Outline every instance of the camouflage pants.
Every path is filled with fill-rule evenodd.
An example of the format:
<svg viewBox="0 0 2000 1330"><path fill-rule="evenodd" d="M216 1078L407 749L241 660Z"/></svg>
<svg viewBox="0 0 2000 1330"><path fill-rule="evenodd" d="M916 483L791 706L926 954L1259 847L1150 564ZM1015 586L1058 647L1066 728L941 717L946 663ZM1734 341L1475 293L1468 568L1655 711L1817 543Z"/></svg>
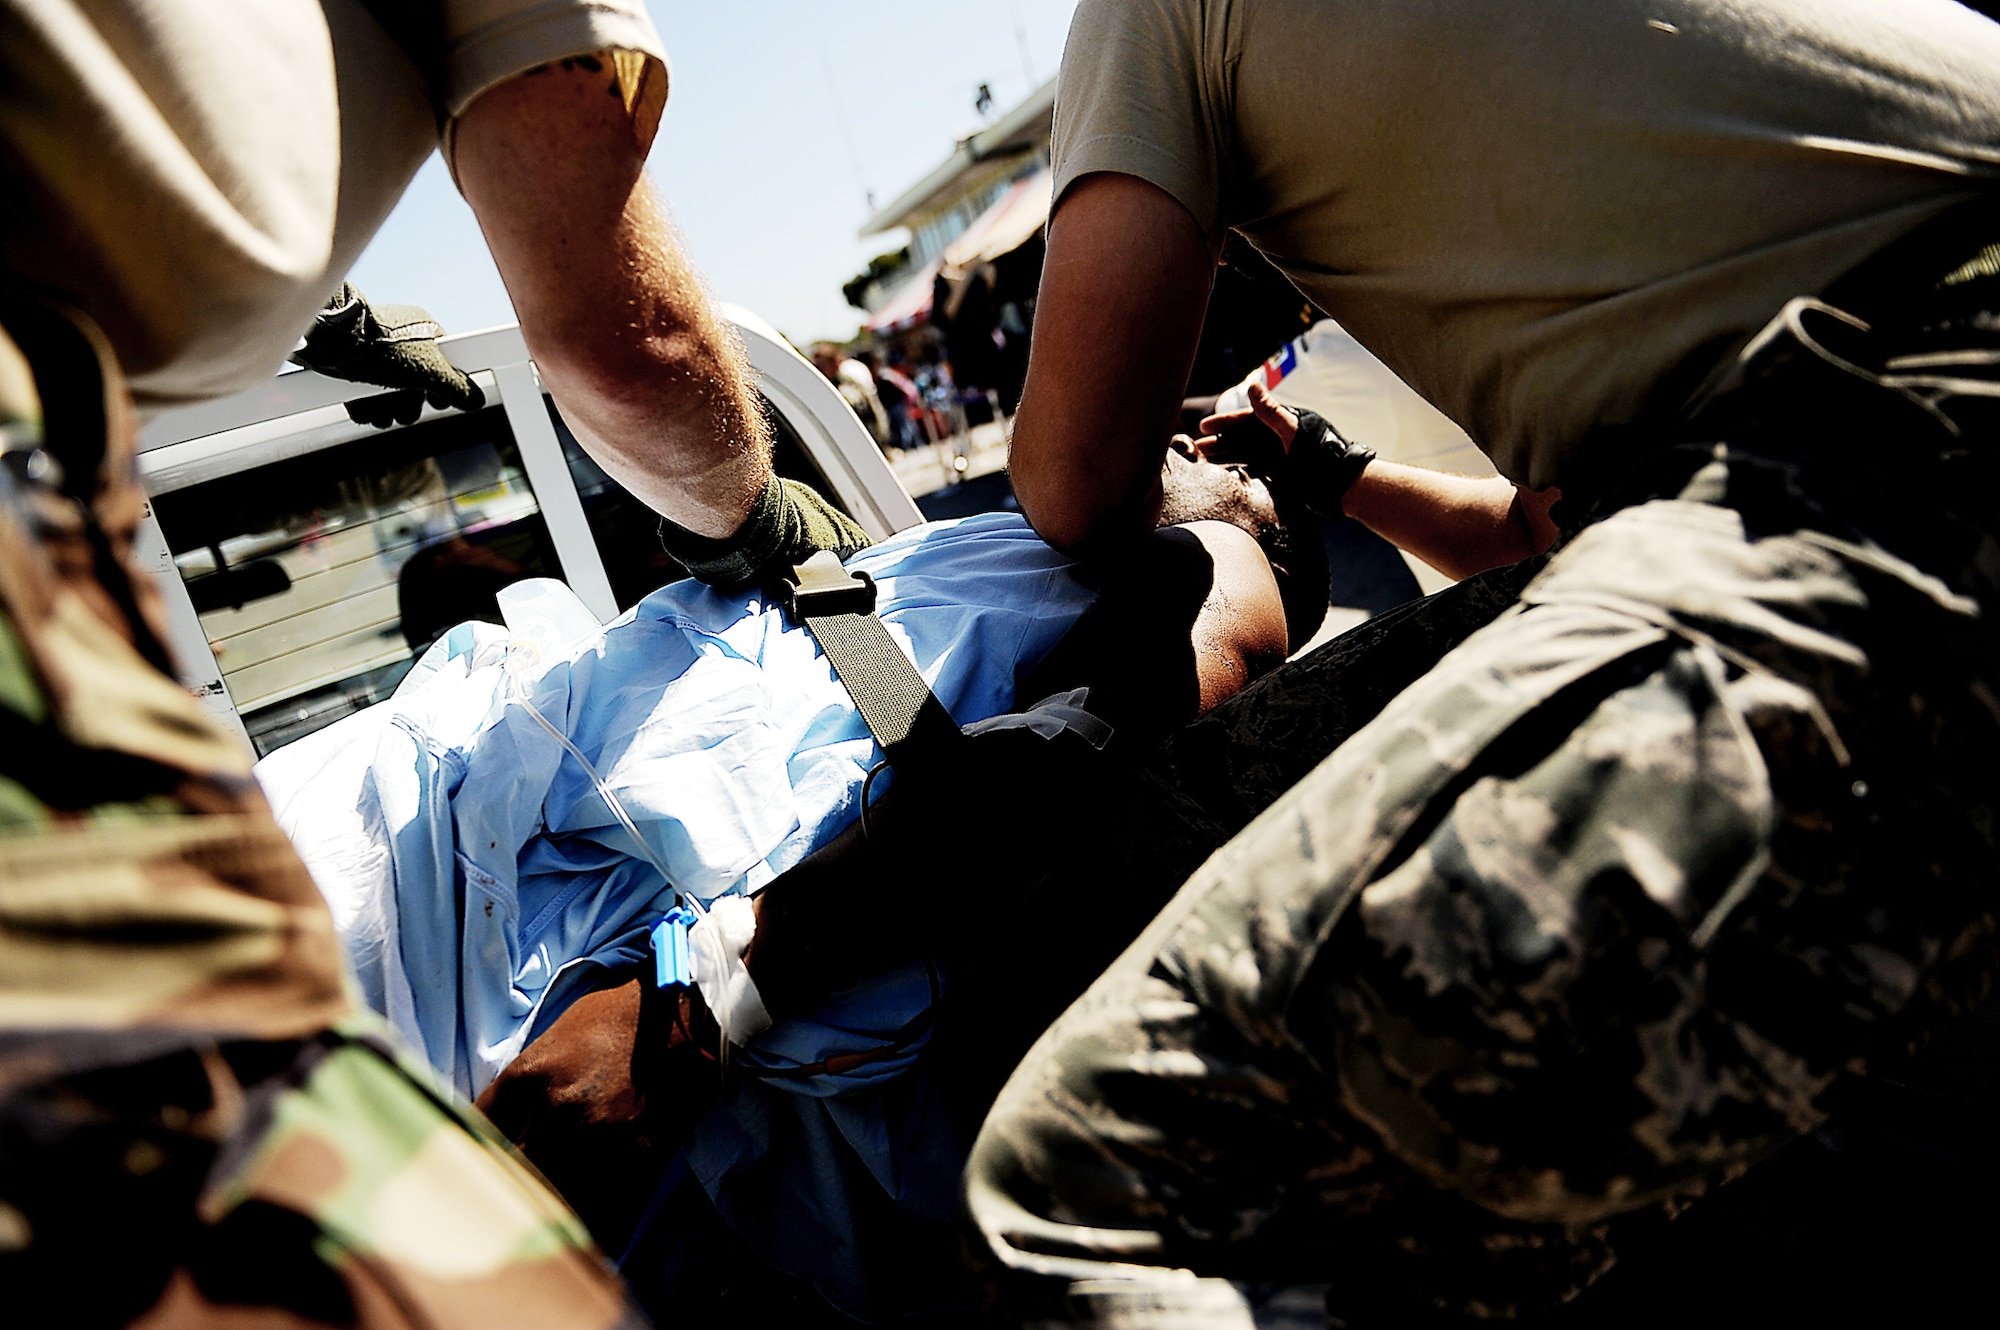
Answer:
<svg viewBox="0 0 2000 1330"><path fill-rule="evenodd" d="M279 1324L403 1327L642 1324L575 1218L479 1117L430 1088L430 1072L392 1050L379 1023L364 1017L300 1040L219 1042L161 1030L0 1036L0 1285L7 1289L10 1324L64 1326Z"/></svg>
<svg viewBox="0 0 2000 1330"><path fill-rule="evenodd" d="M1737 457L1705 467L1681 496L1629 508L1586 530L1525 589L1518 604L1453 651L1198 869L1158 919L1031 1050L986 1120L968 1170L968 1208L1023 1315L1140 1325L1248 1323L1225 1281L1331 1284L1329 1307L1351 1323L1529 1312L1567 1297L1606 1269L1621 1246L1815 1125L1839 1077L1880 1067L1982 991L1993 964L1995 867L1995 642L1972 600L1873 545L1818 533L1768 496L1768 466Z"/></svg>
<svg viewBox="0 0 2000 1330"><path fill-rule="evenodd" d="M103 343L83 318L33 306L0 309L0 586L0 1315L9 1326L343 1325L372 1327L611 1326L642 1322L580 1224L473 1111L434 1090L430 1071L384 1044L380 1022L357 1011L326 906L250 778L250 756L165 672L154 596L130 555L144 500L134 478L130 405Z"/></svg>

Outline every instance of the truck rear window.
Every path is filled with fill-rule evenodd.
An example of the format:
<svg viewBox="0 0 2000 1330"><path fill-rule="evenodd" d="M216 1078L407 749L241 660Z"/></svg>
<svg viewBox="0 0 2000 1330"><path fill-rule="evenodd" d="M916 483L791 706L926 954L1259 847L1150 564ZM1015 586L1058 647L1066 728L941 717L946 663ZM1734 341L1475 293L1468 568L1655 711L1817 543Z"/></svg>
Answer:
<svg viewBox="0 0 2000 1330"><path fill-rule="evenodd" d="M388 696L424 648L443 630L468 619L497 620L497 590L524 576L561 576L559 563L503 411L495 406L472 414L444 417L218 478L156 497L155 511L239 713L260 755Z"/></svg>

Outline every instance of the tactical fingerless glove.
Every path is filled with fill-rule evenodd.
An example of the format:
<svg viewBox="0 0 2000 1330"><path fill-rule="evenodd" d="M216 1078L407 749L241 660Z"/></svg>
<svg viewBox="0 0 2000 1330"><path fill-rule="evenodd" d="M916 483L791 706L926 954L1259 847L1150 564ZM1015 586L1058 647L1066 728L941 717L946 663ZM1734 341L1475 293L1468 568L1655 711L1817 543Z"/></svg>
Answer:
<svg viewBox="0 0 2000 1330"><path fill-rule="evenodd" d="M1377 457L1372 448L1346 440L1323 417L1309 410L1287 407L1298 417L1298 428L1287 450L1270 427L1252 415L1222 426L1220 437L1226 459L1246 463L1253 471L1265 475L1285 490L1287 501L1300 504L1321 516L1338 519L1343 516L1341 501L1366 466Z"/></svg>
<svg viewBox="0 0 2000 1330"><path fill-rule="evenodd" d="M1371 448L1345 439L1323 417L1309 410L1295 409L1300 423L1286 455L1282 480L1291 486L1297 499L1313 511L1327 518L1343 517L1342 501L1367 465L1377 457Z"/></svg>

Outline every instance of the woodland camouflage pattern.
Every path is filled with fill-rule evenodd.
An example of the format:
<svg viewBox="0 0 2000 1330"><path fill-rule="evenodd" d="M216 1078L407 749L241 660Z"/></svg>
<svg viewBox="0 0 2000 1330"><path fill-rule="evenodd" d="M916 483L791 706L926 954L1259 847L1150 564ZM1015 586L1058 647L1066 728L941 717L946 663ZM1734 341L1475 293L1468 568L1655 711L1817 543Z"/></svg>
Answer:
<svg viewBox="0 0 2000 1330"><path fill-rule="evenodd" d="M1572 1295L1678 1210L1824 1120L1839 1079L1892 1060L1986 990L1995 956L1996 642L1980 611L2000 562L1990 529L1969 534L1941 581L1831 519L1796 465L1718 447L1699 449L1690 483L1583 529L1527 586L1518 603L1453 651L1205 863L1143 935L1033 1049L987 1120L968 1171L968 1204L1018 1312L1087 1319L1111 1279L1141 1280L1157 1309L1214 1289L1159 1279L1177 1268L1245 1282L1331 1284L1330 1308L1350 1325L1524 1314ZM1204 759L1229 764L1230 779L1313 761L1309 742L1340 743L1341 715L1321 724L1272 700L1311 657L1257 684L1168 752L1163 789L1197 782ZM1507 588L1489 582L1453 610L1382 630L1440 642ZM1175 853L1234 829L1224 806ZM1916 520L1951 526L1950 502L1935 500Z"/></svg>
<svg viewBox="0 0 2000 1330"><path fill-rule="evenodd" d="M130 572L131 539L145 502L133 478L132 425L110 357L83 322L16 306L6 320L35 351L35 378L52 404L43 441L39 407L18 373L0 376L10 455L0 474L0 1277L10 1315L65 1325L209 1325L291 1318L361 1327L637 1324L620 1285L577 1222L474 1113L433 1089L429 1071L395 1053L347 988L329 913L250 779L250 757L165 672L150 584ZM39 441L57 467L17 465Z"/></svg>

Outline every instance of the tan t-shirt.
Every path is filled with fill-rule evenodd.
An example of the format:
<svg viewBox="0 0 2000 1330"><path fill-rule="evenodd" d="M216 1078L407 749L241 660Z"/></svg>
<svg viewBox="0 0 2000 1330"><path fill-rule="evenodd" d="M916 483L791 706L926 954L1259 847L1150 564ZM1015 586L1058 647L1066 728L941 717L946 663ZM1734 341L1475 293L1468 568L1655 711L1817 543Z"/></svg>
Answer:
<svg viewBox="0 0 2000 1330"><path fill-rule="evenodd" d="M0 0L0 257L11 276L69 299L104 327L143 407L240 391L271 375L391 209L439 137L438 113L454 118L481 92L517 73L560 58L610 51L634 54L626 89L642 147L650 145L666 90L666 56L641 0L429 0L427 16L443 25L435 89L357 0ZM389 0L402 10L423 13L427 0Z"/></svg>
<svg viewBox="0 0 2000 1330"><path fill-rule="evenodd" d="M1508 477L1536 488L1561 482L1563 464L1592 426L1631 421L1657 383L1685 359L1704 367L1745 341L1792 296L1812 292L1953 201L1992 186L2000 165L2000 26L1948 0L1080 0L1061 69L1053 137L1057 195L1085 173L1111 170L1147 179L1183 202L1218 249L1225 228L1240 230L1358 340L1469 432Z"/></svg>

